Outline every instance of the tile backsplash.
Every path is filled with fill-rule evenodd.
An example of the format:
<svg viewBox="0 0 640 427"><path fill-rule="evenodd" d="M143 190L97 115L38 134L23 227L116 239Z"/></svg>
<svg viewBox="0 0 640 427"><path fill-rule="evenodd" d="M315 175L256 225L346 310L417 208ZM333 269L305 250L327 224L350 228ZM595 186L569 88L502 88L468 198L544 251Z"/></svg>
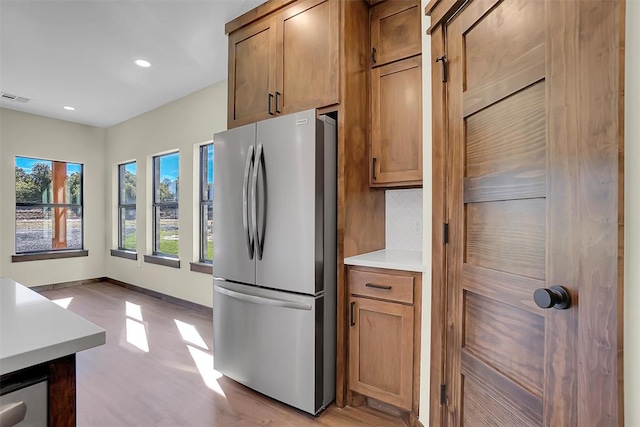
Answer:
<svg viewBox="0 0 640 427"><path fill-rule="evenodd" d="M401 190L388 190L385 192L386 202L386 219L385 223L386 241L386 249L401 250L422 251L423 196L423 189L403 189Z"/></svg>

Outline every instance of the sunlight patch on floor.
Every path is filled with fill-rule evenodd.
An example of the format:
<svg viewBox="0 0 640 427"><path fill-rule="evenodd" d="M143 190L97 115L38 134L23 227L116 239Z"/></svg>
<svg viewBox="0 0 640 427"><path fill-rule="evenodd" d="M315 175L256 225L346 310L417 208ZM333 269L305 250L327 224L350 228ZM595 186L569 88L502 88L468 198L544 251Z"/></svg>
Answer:
<svg viewBox="0 0 640 427"><path fill-rule="evenodd" d="M196 345L206 350L210 350L201 336L198 332L194 325L189 324L176 319L174 319L177 327L183 339L187 342Z"/></svg>
<svg viewBox="0 0 640 427"><path fill-rule="evenodd" d="M147 353L149 352L148 341L145 326L144 324L132 319L128 318L126 320L126 332L127 342L128 342L139 349Z"/></svg>
<svg viewBox="0 0 640 427"><path fill-rule="evenodd" d="M126 312L126 316L139 321L142 323L143 319L141 311L141 306L136 304L131 303L128 301L125 302Z"/></svg>
<svg viewBox="0 0 640 427"><path fill-rule="evenodd" d="M214 370L213 365L213 356L210 354L190 345L186 345L206 386L218 394L226 398L226 395L218 383L217 380L223 376L220 372Z"/></svg>
<svg viewBox="0 0 640 427"><path fill-rule="evenodd" d="M66 298L62 298L54 300L51 301L63 308L68 309L69 304L70 304L73 299L73 297L70 297Z"/></svg>

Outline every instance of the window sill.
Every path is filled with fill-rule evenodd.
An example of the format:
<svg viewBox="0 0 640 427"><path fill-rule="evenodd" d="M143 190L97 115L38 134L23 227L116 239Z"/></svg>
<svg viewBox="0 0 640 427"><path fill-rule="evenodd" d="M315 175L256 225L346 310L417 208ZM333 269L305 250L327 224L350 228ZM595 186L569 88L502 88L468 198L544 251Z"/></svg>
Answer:
<svg viewBox="0 0 640 427"><path fill-rule="evenodd" d="M175 268L180 268L180 261L179 259L161 256L155 255L144 255L144 261L147 263L155 264Z"/></svg>
<svg viewBox="0 0 640 427"><path fill-rule="evenodd" d="M195 262L191 262L190 265L190 271L202 273L212 275L213 273L212 265L207 263Z"/></svg>
<svg viewBox="0 0 640 427"><path fill-rule="evenodd" d="M123 258L133 260L137 260L138 256L136 252L118 249L111 249L110 252L111 256Z"/></svg>
<svg viewBox="0 0 640 427"><path fill-rule="evenodd" d="M88 256L88 250L66 250L64 251L55 251L35 253L22 254L12 255L12 262L18 262L35 261L57 259L67 258L82 257Z"/></svg>

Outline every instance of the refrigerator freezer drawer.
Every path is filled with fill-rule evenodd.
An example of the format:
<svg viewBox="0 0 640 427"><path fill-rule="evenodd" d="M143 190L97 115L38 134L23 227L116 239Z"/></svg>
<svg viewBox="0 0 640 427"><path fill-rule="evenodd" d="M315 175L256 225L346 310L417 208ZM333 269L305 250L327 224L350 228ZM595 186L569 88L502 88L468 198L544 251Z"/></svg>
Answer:
<svg viewBox="0 0 640 427"><path fill-rule="evenodd" d="M315 414L331 402L325 400L323 362L324 353L322 332L324 296L312 297L269 290L217 280L215 280L214 295L214 368L223 374L255 390L311 414Z"/></svg>

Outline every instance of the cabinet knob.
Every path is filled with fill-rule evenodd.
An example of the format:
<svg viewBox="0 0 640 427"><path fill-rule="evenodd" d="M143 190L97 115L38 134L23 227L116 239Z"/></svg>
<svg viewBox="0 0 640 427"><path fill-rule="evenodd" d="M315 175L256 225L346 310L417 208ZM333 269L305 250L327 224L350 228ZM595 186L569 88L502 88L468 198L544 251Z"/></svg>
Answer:
<svg viewBox="0 0 640 427"><path fill-rule="evenodd" d="M537 306L544 309L553 308L560 310L569 308L571 301L569 293L561 286L552 286L549 288L540 288L535 290L533 297Z"/></svg>

